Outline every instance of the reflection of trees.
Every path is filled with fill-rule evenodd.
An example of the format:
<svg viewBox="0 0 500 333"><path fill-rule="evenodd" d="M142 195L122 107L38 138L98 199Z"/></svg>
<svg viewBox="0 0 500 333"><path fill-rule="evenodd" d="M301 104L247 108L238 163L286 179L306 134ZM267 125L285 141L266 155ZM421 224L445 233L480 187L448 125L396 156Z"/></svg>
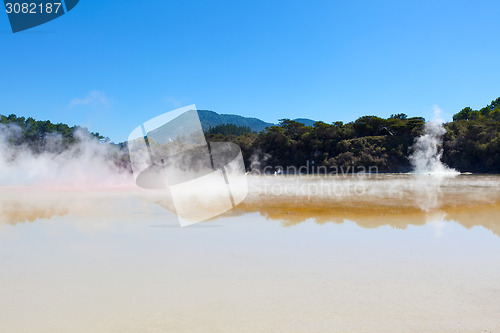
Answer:
<svg viewBox="0 0 500 333"><path fill-rule="evenodd" d="M56 205L44 203L34 203L24 202L20 200L10 199L12 200L2 200L1 205L3 206L0 210L0 224L9 224L14 225L18 223L31 222L41 219L49 219L58 216L63 216L69 213L68 207L64 207L64 205Z"/></svg>
<svg viewBox="0 0 500 333"><path fill-rule="evenodd" d="M498 216L500 209L500 200L493 203L475 203L455 205L448 203L439 207L434 211L425 211L416 206L410 206L402 202L382 203L367 202L349 203L333 203L326 200L295 200L288 198L250 198L238 206L233 215L257 212L268 219L281 221L283 226L288 227L296 225L312 219L318 224L324 224L329 222L340 223L351 221L364 228L375 228L383 226L389 226L400 229L404 229L411 225L424 225L433 214L438 211L444 214L447 221L455 221L468 228L475 226L481 226L500 236L500 220Z"/></svg>
<svg viewBox="0 0 500 333"><path fill-rule="evenodd" d="M448 221L455 221L469 229L475 226L481 226L500 236L500 220L498 216L500 209L500 197L488 202L468 200L468 196L450 196L430 211L422 209L417 201L411 201L406 197L388 200L379 200L371 198L361 198L349 200L309 199L304 198L260 196L250 195L244 202L224 215L236 217L249 213L259 213L267 219L279 221L287 228L311 220L318 224L325 224L331 222L340 224L346 221L351 221L364 228L377 228L383 226L389 226L400 229L404 229L412 225L418 226L426 224L438 211ZM167 197L165 191L115 192L88 193L82 192L50 192L27 190L12 191L8 189L0 194L0 224L16 224L67 215L89 217L95 220L101 220L103 224L112 219L130 220L136 218L128 209L123 210L123 202L138 195L140 199L139 203L153 203L175 212L172 200Z"/></svg>
<svg viewBox="0 0 500 333"><path fill-rule="evenodd" d="M131 215L131 212L123 209L129 199L133 198L132 193L95 191L45 190L39 188L5 189L0 188L0 226L4 224L15 225L19 223L34 222L43 219L50 219L63 216L71 216L71 218L88 218L95 222L105 225L112 220L119 219L123 221L127 220L134 219L136 215Z"/></svg>

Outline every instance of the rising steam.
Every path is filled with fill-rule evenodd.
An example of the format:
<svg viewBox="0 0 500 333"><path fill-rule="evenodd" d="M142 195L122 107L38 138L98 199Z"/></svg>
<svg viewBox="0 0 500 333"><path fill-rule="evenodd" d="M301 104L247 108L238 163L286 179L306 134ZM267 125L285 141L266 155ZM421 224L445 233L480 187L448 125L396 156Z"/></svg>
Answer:
<svg viewBox="0 0 500 333"><path fill-rule="evenodd" d="M417 174L450 175L455 175L459 173L455 170L450 168L443 163L442 164L441 158L443 153L442 146L443 137L446 133L446 130L443 126L443 121L440 117L441 109L434 105L434 111L435 115L433 120L425 124L424 130L424 134L416 139L412 148L413 152L410 156L409 159L413 167L413 172Z"/></svg>
<svg viewBox="0 0 500 333"><path fill-rule="evenodd" d="M59 134L51 133L42 138L39 145L35 148L24 144L18 145L12 144L22 136L22 130L16 125L0 125L0 186L25 185L38 185L56 187L66 187L89 188L123 185L131 182L131 177L127 170L118 166L116 162L123 158L123 152L117 147L107 143L102 143L83 130L78 130L73 134L77 142L68 146Z"/></svg>

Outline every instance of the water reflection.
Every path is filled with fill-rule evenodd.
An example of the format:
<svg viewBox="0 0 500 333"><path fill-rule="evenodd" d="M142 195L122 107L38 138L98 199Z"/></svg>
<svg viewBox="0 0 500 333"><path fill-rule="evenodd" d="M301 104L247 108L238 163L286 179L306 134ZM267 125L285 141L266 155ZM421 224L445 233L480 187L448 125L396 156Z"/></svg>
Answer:
<svg viewBox="0 0 500 333"><path fill-rule="evenodd" d="M277 200L260 200L262 201L246 202L238 208L240 213L257 212L269 219L281 221L283 226L288 227L313 219L318 224L324 224L329 222L340 223L351 221L364 228L375 228L386 225L403 230L410 225L422 225L434 221L455 221L467 228L475 226L483 226L500 236L500 221L498 215L500 211L500 202L465 206L443 206L438 209L431 211L422 210L417 207L388 206L363 204L351 206L333 205L327 202L315 201L311 202L281 202Z"/></svg>
<svg viewBox="0 0 500 333"><path fill-rule="evenodd" d="M329 181L342 186L342 191L333 194L312 186L307 188L315 190L319 195L310 196L299 191L285 191L288 195L271 190L265 195L252 195L234 213L260 212L261 215L269 219L281 221L282 225L288 227L313 219L317 224L334 223L342 223L347 220L352 221L364 228L375 228L386 225L401 229L406 228L410 225L422 225L432 222L455 221L467 228L482 226L500 236L500 176L454 176L448 177L420 175L379 175L370 177L345 177L333 179L323 179L322 186L327 186ZM302 182L319 183L318 179L311 178Z"/></svg>
<svg viewBox="0 0 500 333"><path fill-rule="evenodd" d="M290 227L311 219L318 224L352 221L364 228L375 228L386 225L403 230L410 225L423 225L431 222L437 225L443 221L455 221L467 228L481 226L500 236L500 177L488 176L463 176L451 178L401 175L380 175L373 177L251 177L249 197L235 209L223 215L234 217L256 212L268 219L280 221L283 227ZM152 191L133 188L108 190L93 192L29 188L1 188L0 193L0 224L14 224L68 215L91 219L104 224L110 219L131 220L137 219L137 213L148 214L152 206L160 206L174 212L173 204L163 191Z"/></svg>
<svg viewBox="0 0 500 333"><path fill-rule="evenodd" d="M42 219L50 219L58 217L69 216L73 219L89 219L96 223L106 224L111 220L119 220L123 221L136 219L138 214L148 214L148 201L135 199L135 195L140 195L141 191L122 188L97 191L76 191L72 189L52 189L33 187L21 187L0 188L0 225L4 224L15 225L21 223L35 222Z"/></svg>
<svg viewBox="0 0 500 333"><path fill-rule="evenodd" d="M132 332L206 332L208 327L214 332L234 332L234 327L245 327L250 332L343 332L374 332L373 326L356 329L324 329L323 323L354 322L395 323L386 332L423 332L422 326L404 330L404 323L433 323L442 320L458 331L465 319L480 323L478 330L498 332L500 266L499 262L500 244L498 240L499 184L495 177L461 177L431 181L427 178L388 175L369 179L341 178L322 181L316 178L253 177L248 199L215 223L203 223L179 231L177 218L167 210L173 207L162 191L151 191L129 188L88 191L70 189L0 188L0 296L0 322L4 332L67 332ZM329 186L331 181L346 192L311 196L300 192L300 185L309 184L316 192ZM471 231L444 220L455 220L467 228L479 225L494 231L497 236L482 228ZM403 232L392 228L368 229L383 226L402 228L427 224L433 227L419 227ZM289 193L262 193L264 188L284 189L289 184ZM446 236L437 241L428 236L433 228L438 238L444 226ZM356 186L364 186L365 194L359 195L348 192ZM347 220L354 221L363 228L353 227L352 223L333 225ZM451 332L443 324L435 332ZM316 226L311 220L334 228Z"/></svg>

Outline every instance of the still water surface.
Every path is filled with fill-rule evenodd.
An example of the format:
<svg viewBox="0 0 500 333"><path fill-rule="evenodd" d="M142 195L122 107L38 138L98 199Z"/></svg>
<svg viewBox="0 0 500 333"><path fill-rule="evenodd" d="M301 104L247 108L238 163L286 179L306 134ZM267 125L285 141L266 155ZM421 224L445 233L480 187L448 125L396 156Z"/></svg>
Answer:
<svg viewBox="0 0 500 333"><path fill-rule="evenodd" d="M212 220L181 229L164 193L131 188L83 189L25 187L0 187L0 331L5 332L420 332L500 332L500 176L437 177L401 175L380 175L369 177L250 177L250 196L236 209Z"/></svg>

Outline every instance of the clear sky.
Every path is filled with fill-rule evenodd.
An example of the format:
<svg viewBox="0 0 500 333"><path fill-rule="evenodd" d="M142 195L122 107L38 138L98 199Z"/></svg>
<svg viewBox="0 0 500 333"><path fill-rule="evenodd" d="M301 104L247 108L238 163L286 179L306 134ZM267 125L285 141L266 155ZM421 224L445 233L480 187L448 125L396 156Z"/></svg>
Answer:
<svg viewBox="0 0 500 333"><path fill-rule="evenodd" d="M432 118L433 106L438 105L443 111L442 117L446 120L464 107L481 108L500 95L500 1L254 1L178 1L156 0L147 1L81 0L77 7L62 17L34 29L13 34L2 5L0 15L0 113L30 116L37 119L83 125L110 137L115 142L126 140L130 131L144 121L178 107L196 103L197 108L256 117L272 123L281 118L305 117L328 122L351 121L363 115L387 116L396 113Z"/></svg>

